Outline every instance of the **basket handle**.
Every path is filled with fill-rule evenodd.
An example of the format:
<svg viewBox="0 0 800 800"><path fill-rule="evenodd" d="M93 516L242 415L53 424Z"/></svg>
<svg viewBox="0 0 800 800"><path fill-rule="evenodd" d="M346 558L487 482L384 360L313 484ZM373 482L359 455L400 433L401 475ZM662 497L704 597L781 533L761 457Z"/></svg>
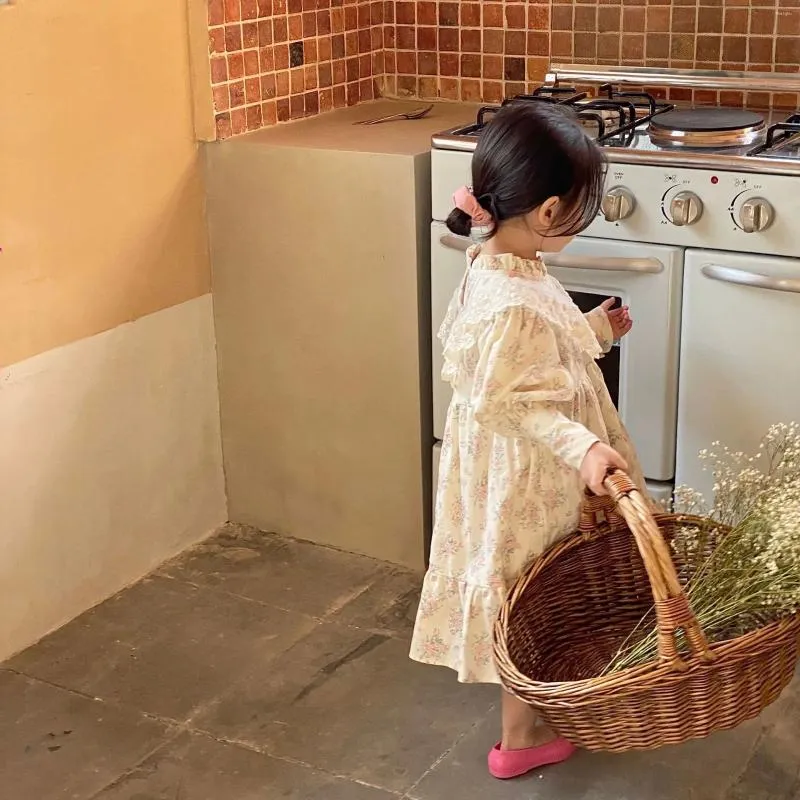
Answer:
<svg viewBox="0 0 800 800"><path fill-rule="evenodd" d="M679 654L676 635L682 629L692 653L707 662L713 661L715 657L682 589L667 545L652 514L648 502L631 479L622 471L614 470L603 480L609 497L589 496L582 511L581 530L586 531L595 526L598 510L607 515L622 517L633 535L647 571L654 599L657 630L659 660L677 671L687 670L688 666Z"/></svg>

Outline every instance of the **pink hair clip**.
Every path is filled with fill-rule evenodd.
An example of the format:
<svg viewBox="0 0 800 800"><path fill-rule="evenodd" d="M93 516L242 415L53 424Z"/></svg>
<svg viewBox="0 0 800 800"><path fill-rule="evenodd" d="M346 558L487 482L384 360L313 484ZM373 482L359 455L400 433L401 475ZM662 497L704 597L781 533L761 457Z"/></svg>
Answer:
<svg viewBox="0 0 800 800"><path fill-rule="evenodd" d="M456 207L471 217L473 224L480 227L490 224L493 218L491 213L485 209L479 204L472 191L469 187L463 186L454 193L453 197L453 201Z"/></svg>

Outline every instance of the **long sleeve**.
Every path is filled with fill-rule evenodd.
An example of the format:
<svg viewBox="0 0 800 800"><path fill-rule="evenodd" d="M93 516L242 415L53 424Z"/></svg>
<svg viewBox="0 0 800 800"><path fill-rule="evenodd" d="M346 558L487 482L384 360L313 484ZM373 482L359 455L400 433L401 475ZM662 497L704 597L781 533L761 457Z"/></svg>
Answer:
<svg viewBox="0 0 800 800"><path fill-rule="evenodd" d="M569 369L562 363L555 335L549 324L529 310L521 307L511 307L495 317L481 340L479 360L475 370L471 399L477 421L502 436L531 439L546 446L571 467L579 469L587 452L600 439L564 412L570 408L576 391L575 381Z"/></svg>
<svg viewBox="0 0 800 800"><path fill-rule="evenodd" d="M604 354L608 353L612 348L614 341L614 337L609 318L604 309L598 306L598 307L589 312L584 315L586 319L593 331Z"/></svg>

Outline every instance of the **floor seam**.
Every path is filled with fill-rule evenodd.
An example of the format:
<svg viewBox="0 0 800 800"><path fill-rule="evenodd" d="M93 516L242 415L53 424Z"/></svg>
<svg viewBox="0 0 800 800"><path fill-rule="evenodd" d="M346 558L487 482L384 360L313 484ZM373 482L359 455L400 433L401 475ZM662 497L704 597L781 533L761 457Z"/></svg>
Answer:
<svg viewBox="0 0 800 800"><path fill-rule="evenodd" d="M460 735L454 741L434 762L406 792L400 800L413 800L412 794L431 773L447 758L466 737L477 729L484 721L484 717L478 719ZM497 707L495 703L487 709L486 716L493 713Z"/></svg>

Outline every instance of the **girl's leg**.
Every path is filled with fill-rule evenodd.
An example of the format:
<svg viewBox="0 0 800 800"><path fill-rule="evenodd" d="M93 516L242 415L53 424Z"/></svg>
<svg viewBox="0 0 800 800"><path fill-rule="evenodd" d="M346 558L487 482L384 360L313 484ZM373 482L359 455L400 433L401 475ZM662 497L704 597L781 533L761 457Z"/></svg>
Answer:
<svg viewBox="0 0 800 800"><path fill-rule="evenodd" d="M502 695L502 731L501 750L518 750L543 745L556 739L555 734L546 726L537 724L537 715L532 707L503 690Z"/></svg>

